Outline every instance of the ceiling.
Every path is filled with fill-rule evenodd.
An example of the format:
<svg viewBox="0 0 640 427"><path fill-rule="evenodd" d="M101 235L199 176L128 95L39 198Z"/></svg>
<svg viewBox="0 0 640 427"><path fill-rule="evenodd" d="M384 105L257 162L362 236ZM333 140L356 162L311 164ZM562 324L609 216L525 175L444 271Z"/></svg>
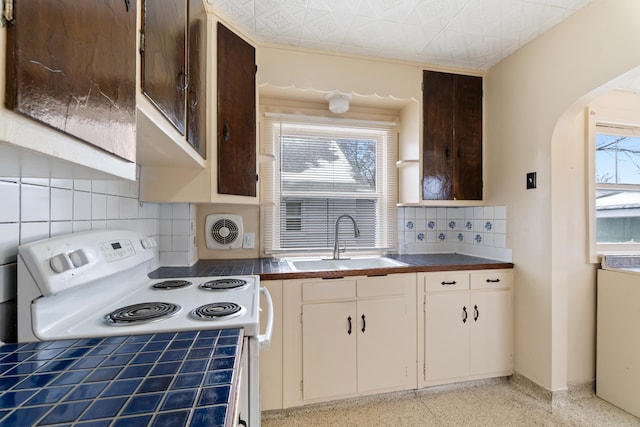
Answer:
<svg viewBox="0 0 640 427"><path fill-rule="evenodd" d="M486 70L522 46L548 30L578 10L588 5L593 0L208 0L218 14L252 36L257 42L274 43L335 52L404 60L440 66L482 71Z"/></svg>

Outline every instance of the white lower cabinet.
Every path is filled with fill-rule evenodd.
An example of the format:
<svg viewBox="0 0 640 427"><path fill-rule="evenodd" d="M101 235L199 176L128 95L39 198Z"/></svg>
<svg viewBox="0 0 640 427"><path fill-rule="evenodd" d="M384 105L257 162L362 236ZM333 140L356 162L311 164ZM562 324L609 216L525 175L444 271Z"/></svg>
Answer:
<svg viewBox="0 0 640 427"><path fill-rule="evenodd" d="M410 273L376 277L361 277L325 280L318 279L291 281L285 281L283 290L285 311L284 316L284 385L283 403L286 407L375 393L416 388L416 316L414 299L417 274Z"/></svg>
<svg viewBox="0 0 640 427"><path fill-rule="evenodd" d="M512 274L511 270L484 270L468 272L422 273L418 275L419 302L422 301L423 310L418 317L425 335L419 335L419 345L422 350L423 377L418 379L418 386L436 385L466 380L511 375L513 367L512 353L513 343L513 327Z"/></svg>

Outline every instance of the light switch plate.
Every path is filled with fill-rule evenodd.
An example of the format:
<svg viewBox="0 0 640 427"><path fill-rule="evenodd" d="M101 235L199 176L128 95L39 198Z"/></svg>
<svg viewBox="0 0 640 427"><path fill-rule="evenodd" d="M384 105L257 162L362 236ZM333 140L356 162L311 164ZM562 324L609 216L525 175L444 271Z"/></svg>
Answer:
<svg viewBox="0 0 640 427"><path fill-rule="evenodd" d="M250 233L248 232L244 234L243 247L243 248L248 249L253 249L255 246L255 233Z"/></svg>
<svg viewBox="0 0 640 427"><path fill-rule="evenodd" d="M529 189L535 189L537 185L537 173L535 172L528 172L526 176L526 188Z"/></svg>

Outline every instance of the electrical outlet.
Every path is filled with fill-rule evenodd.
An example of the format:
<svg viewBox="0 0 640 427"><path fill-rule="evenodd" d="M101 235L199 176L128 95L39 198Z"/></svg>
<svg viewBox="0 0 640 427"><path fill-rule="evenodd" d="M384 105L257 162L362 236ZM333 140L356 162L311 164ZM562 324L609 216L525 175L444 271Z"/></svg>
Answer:
<svg viewBox="0 0 640 427"><path fill-rule="evenodd" d="M537 173L535 172L531 172L526 174L526 188L529 189L535 189L537 185Z"/></svg>
<svg viewBox="0 0 640 427"><path fill-rule="evenodd" d="M250 233L248 232L244 234L243 247L244 248L249 249L253 249L255 246L255 233Z"/></svg>

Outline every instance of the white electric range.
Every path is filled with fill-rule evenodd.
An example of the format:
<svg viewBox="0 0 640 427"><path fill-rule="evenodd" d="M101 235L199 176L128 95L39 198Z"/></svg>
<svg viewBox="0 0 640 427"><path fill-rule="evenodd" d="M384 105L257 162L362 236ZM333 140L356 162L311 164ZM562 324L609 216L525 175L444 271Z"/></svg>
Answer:
<svg viewBox="0 0 640 427"><path fill-rule="evenodd" d="M260 287L259 276L185 277L166 279L151 279L147 276L155 242L137 232L125 230L103 230L67 234L23 245L18 248L18 338L20 342L81 338L211 329L243 328L245 337L242 359L248 373L242 375L246 397L240 396L244 408L239 411L249 415L249 426L260 426L259 395L259 349L267 347L271 338L273 322L273 307L268 290ZM263 293L268 306L268 318L265 334L260 334L260 294Z"/></svg>

